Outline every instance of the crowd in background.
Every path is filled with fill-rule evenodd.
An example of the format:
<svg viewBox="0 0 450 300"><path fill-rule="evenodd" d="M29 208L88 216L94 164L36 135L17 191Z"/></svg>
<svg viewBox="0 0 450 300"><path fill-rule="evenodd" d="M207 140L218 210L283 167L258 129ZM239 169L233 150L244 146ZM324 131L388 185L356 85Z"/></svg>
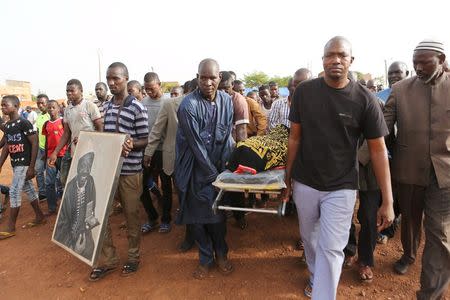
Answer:
<svg viewBox="0 0 450 300"><path fill-rule="evenodd" d="M416 75L411 77L406 63L397 61L389 65L388 76L389 88L383 89L372 80L359 80L349 69L353 60L351 45L345 38L335 37L325 45L323 57L324 67L323 77L314 78L310 70L303 68L296 70L288 83L289 95L283 98L275 81L256 87L248 87L231 71L222 71L214 59L206 59L200 62L196 78L170 90L170 98L164 94L158 74L151 72L145 74L142 82L129 79L127 66L119 62L111 64L107 70L106 81L95 84L96 100L84 100L82 83L76 79L69 80L66 86L68 105L64 107L44 94L37 95L38 114L29 107L21 109L18 97L6 96L2 98L3 129L1 167L9 154L13 171L12 183L1 190L10 203L9 220L0 233L0 240L16 236L16 223L21 205L21 193L25 192L35 212L35 219L23 225L31 228L46 223L48 218L56 214L80 131L84 130L126 133L129 137L122 147L123 163L114 205L116 213L123 213L128 237L128 259L120 271L123 276L134 274L139 268L141 235L156 231L162 234L170 233L174 222L185 226L185 235L178 248L184 253L197 244L200 262L192 274L197 279L205 279L213 265L224 275L233 273L234 267L228 256L226 237L226 213L214 214L210 207L218 192L211 184L224 169L236 146L254 136L265 136L280 125L290 130L285 157L287 187L281 198L295 206L299 220L301 237L297 242L298 249L305 249L301 258L312 274L305 285L304 294L315 299L334 299L342 268L356 266L360 280L369 283L373 278L375 244L388 244L399 226L403 250L392 269L399 275L407 275L409 266L415 262L421 238L423 219L426 238L422 264L421 287L417 294L418 299L441 299L450 281L450 157L448 147L450 136L449 108L450 78L445 61L444 46L439 41L425 40L414 49L413 65ZM108 223L103 244L101 264L92 269L88 280L95 281L116 270L119 260ZM231 204L239 207L266 206L269 198L266 194L246 197L243 193L227 193L226 197ZM233 212L238 227L245 231L248 225L244 212ZM361 227L357 238L353 217L356 200L360 202L356 217ZM176 216L172 208L173 188L178 192L179 207ZM82 210L78 209L74 217L81 226L88 226ZM139 214L143 207L147 221L141 225ZM47 201L47 211L43 213L40 202ZM86 202L82 195L72 201ZM0 212L6 210L6 203L1 203ZM37 192L31 180L36 176Z"/></svg>

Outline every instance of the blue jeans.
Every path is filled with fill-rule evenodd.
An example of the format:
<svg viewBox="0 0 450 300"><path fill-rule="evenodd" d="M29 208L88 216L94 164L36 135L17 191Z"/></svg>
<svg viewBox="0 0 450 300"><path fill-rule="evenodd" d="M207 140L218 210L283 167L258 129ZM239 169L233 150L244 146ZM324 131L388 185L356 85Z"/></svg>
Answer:
<svg viewBox="0 0 450 300"><path fill-rule="evenodd" d="M45 154L45 149L43 149L39 148L38 153L35 164L36 178L38 188L39 196L44 196L46 195L45 184L45 177L44 172L46 168L46 162L41 159Z"/></svg>
<svg viewBox="0 0 450 300"><path fill-rule="evenodd" d="M57 159L54 167L47 166L46 171L46 176L45 180L46 186L46 194L48 209L50 211L56 211L57 204L58 190L58 184L57 175L60 169L62 159L63 158L59 157Z"/></svg>
<svg viewBox="0 0 450 300"><path fill-rule="evenodd" d="M10 208L16 208L21 206L21 195L22 191L26 193L30 202L39 199L34 188L33 184L31 180L26 180L26 174L29 166L17 166L13 168L13 178L12 183L10 189Z"/></svg>
<svg viewBox="0 0 450 300"><path fill-rule="evenodd" d="M70 152L70 148L68 148L65 153L61 161L60 172L60 181L63 187L65 187L69 171L72 159Z"/></svg>

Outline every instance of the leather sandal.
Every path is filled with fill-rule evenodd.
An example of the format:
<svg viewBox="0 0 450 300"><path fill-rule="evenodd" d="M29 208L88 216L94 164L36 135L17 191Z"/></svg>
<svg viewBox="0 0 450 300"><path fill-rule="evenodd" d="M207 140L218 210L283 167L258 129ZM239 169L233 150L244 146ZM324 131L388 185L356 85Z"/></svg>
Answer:
<svg viewBox="0 0 450 300"><path fill-rule="evenodd" d="M373 273L370 266L359 265L359 277L361 281L369 283L372 282L373 278Z"/></svg>
<svg viewBox="0 0 450 300"><path fill-rule="evenodd" d="M132 275L137 272L139 264L138 262L128 262L122 266L121 276L126 277Z"/></svg>
<svg viewBox="0 0 450 300"><path fill-rule="evenodd" d="M110 273L116 270L116 267L99 267L92 269L92 270L89 276L89 281L93 282L101 279Z"/></svg>
<svg viewBox="0 0 450 300"><path fill-rule="evenodd" d="M199 264L196 268L192 274L192 276L196 279L201 280L207 277L209 273L209 267L204 265Z"/></svg>
<svg viewBox="0 0 450 300"><path fill-rule="evenodd" d="M217 257L216 262L219 272L223 274L223 275L227 275L231 274L234 270L234 268L231 262L226 258L225 258L221 257L223 258L218 258Z"/></svg>

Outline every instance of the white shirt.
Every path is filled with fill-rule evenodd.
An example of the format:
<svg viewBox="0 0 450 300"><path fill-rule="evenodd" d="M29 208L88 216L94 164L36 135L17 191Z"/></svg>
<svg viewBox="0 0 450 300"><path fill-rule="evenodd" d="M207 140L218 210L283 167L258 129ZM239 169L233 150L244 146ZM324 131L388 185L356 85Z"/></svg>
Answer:
<svg viewBox="0 0 450 300"><path fill-rule="evenodd" d="M34 130L38 129L36 127L37 113L34 111L32 111L28 113L27 119L33 126L33 128Z"/></svg>

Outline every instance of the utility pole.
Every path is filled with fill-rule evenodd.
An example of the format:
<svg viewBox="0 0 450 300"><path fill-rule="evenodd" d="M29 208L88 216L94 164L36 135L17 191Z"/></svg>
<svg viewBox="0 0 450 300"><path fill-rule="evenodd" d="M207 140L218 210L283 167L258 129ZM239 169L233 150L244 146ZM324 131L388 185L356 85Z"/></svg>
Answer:
<svg viewBox="0 0 450 300"><path fill-rule="evenodd" d="M102 81L101 70L101 50L99 49L97 49L98 63L98 82L101 82Z"/></svg>
<svg viewBox="0 0 450 300"><path fill-rule="evenodd" d="M384 77L385 81L384 85L385 83L385 86L388 86L388 72L387 65L387 61L388 60L384 59L385 71L385 75Z"/></svg>

